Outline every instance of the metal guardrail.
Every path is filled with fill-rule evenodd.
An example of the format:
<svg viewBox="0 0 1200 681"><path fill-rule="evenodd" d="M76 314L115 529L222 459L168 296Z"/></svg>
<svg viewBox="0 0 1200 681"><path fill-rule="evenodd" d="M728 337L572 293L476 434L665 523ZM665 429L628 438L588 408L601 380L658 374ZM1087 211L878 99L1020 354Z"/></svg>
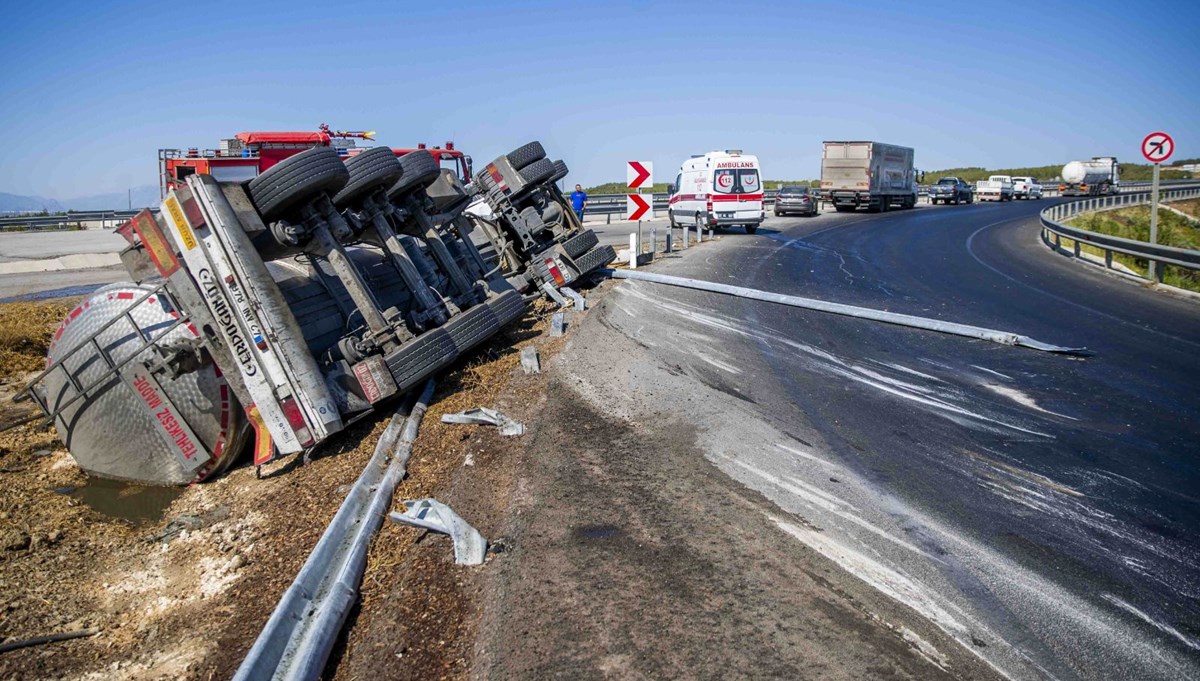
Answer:
<svg viewBox="0 0 1200 681"><path fill-rule="evenodd" d="M1081 256L1081 244L1104 250L1106 267L1111 269L1114 252L1163 264L1167 264L1194 270L1200 268L1200 250L1191 250L1123 238L1090 231L1062 224L1065 221L1082 214L1149 204L1151 200L1150 192L1144 191L1124 193L1115 196L1099 197L1062 203L1045 209L1040 213L1043 241L1054 248L1062 249L1062 238L1074 241L1074 253L1077 258ZM1200 198L1200 184L1189 187L1169 189L1161 192L1160 202ZM1162 267L1154 277L1161 281Z"/></svg>
<svg viewBox="0 0 1200 681"><path fill-rule="evenodd" d="M108 211L85 211L54 215L25 215L0 218L0 231L13 228L24 227L31 229L45 229L69 225L76 225L84 223L110 223L115 227L136 215L141 210L110 210ZM158 208L154 207L152 211L157 212Z"/></svg>

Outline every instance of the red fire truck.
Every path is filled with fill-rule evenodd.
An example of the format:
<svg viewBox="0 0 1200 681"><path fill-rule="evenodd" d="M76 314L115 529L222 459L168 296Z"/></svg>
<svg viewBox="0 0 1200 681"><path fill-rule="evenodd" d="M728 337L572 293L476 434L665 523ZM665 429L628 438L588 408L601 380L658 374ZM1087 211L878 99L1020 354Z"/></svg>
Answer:
<svg viewBox="0 0 1200 681"><path fill-rule="evenodd" d="M218 149L159 149L160 196L165 197L168 191L178 188L189 175L206 174L221 182L243 182L252 179L284 159L311 148L321 146L332 147L343 157L353 156L366 150L356 146L355 139L373 141L375 132L371 131L343 131L330 129L328 125L321 124L317 132L242 132L231 138L220 140ZM447 141L444 147L428 148L423 142L414 149L392 149L398 157L418 150L428 150L443 168L449 168L465 184L471 180L471 158L455 148L453 142Z"/></svg>

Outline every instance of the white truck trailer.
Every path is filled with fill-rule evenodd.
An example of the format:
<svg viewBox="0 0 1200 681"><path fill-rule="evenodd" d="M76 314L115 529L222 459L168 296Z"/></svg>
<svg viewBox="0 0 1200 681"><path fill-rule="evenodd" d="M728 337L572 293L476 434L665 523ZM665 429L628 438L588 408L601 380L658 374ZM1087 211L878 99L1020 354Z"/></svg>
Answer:
<svg viewBox="0 0 1200 681"><path fill-rule="evenodd" d="M1094 196L1118 193L1120 184L1119 163L1115 157L1094 157L1088 161L1071 161L1063 167L1061 175L1063 181L1059 188L1061 196Z"/></svg>
<svg viewBox="0 0 1200 681"><path fill-rule="evenodd" d="M821 191L824 199L833 203L838 212L848 212L864 207L873 212L885 211L893 207L912 208L916 205L918 174L914 167L914 152L911 148L871 141L824 141L821 177Z"/></svg>

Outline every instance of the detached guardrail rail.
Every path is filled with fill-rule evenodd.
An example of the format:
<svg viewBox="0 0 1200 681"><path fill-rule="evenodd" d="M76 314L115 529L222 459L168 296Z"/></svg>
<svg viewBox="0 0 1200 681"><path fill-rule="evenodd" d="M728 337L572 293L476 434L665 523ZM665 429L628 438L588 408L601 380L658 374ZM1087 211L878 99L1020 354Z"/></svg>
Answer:
<svg viewBox="0 0 1200 681"><path fill-rule="evenodd" d="M1200 271L1200 250L1190 250L1108 235L1065 225L1064 221L1082 214L1149 204L1152 198L1149 191L1141 191L1061 203L1042 210L1040 214L1043 241L1057 249L1062 249L1062 238L1074 240L1074 254L1078 259L1081 255L1081 244L1095 247L1104 251L1106 268L1112 269L1114 252L1151 261ZM1200 185L1165 190L1161 192L1160 202L1200 198ZM1162 268L1155 268L1154 280L1149 273L1146 278L1161 282Z"/></svg>

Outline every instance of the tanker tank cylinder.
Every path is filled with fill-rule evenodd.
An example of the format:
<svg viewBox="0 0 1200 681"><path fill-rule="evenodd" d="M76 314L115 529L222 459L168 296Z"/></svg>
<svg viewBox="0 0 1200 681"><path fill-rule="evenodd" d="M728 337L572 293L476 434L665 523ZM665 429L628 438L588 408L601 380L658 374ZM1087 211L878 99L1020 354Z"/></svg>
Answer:
<svg viewBox="0 0 1200 681"><path fill-rule="evenodd" d="M183 485L210 477L225 469L238 454L248 434L243 412L220 370L198 351L199 335L193 324L176 324L181 314L171 303L151 287L124 282L102 288L72 311L63 321L50 344L47 363L62 362L44 378L38 390L48 409L58 413L54 426L79 468L90 475L153 485ZM94 385L84 396L67 405L80 391ZM153 340L149 348L143 338Z"/></svg>

